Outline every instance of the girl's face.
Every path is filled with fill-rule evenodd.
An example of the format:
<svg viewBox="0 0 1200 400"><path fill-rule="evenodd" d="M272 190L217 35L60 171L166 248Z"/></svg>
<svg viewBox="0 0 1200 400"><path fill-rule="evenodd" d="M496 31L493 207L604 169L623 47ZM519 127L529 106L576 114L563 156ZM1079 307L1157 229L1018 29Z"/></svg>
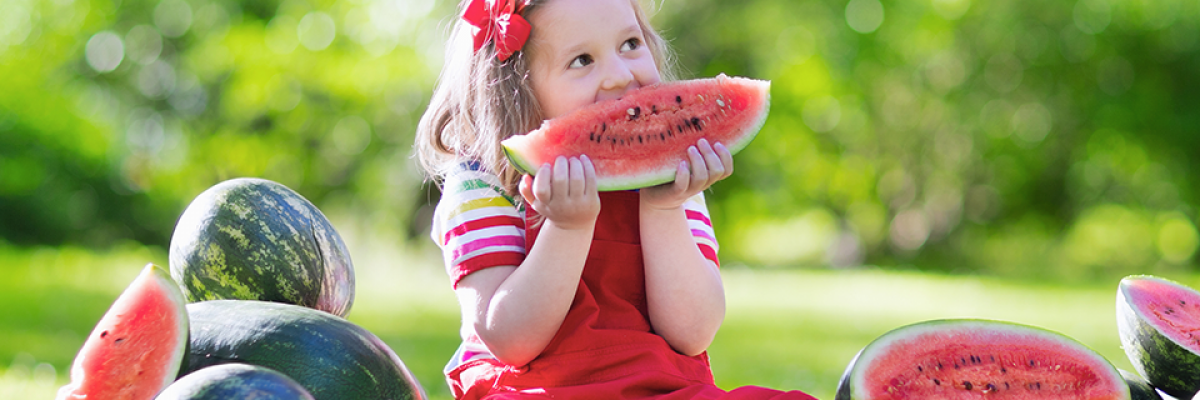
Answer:
<svg viewBox="0 0 1200 400"><path fill-rule="evenodd" d="M629 91L647 85L659 82L660 77L652 54L645 45L645 39L630 0L553 0L547 2L528 17L533 28L528 52L531 84L534 94L541 106L545 118L554 118L576 109L602 100L619 98Z"/></svg>

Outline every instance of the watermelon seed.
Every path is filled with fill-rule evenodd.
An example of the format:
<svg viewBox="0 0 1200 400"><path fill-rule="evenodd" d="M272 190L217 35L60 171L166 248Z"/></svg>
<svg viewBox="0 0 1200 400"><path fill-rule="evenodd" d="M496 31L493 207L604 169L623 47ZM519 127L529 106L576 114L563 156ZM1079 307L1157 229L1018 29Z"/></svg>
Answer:
<svg viewBox="0 0 1200 400"><path fill-rule="evenodd" d="M1005 386L1006 390L1010 389L1010 386L1008 382L1005 382Z"/></svg>
<svg viewBox="0 0 1200 400"><path fill-rule="evenodd" d="M1001 373L1004 374L1007 372L1006 368L1002 366L1001 369Z"/></svg>
<svg viewBox="0 0 1200 400"><path fill-rule="evenodd" d="M969 391L972 390L973 386L969 381L963 381L963 386L964 384L965 389Z"/></svg>
<svg viewBox="0 0 1200 400"><path fill-rule="evenodd" d="M105 338L108 334L108 331L102 331L102 333L100 335L101 338Z"/></svg>
<svg viewBox="0 0 1200 400"><path fill-rule="evenodd" d="M657 105L655 104L656 105L652 105L652 114L656 115L658 114Z"/></svg>
<svg viewBox="0 0 1200 400"><path fill-rule="evenodd" d="M1034 360L1030 360L1029 363L1029 364L1031 367L1035 367L1036 366L1036 362Z"/></svg>
<svg viewBox="0 0 1200 400"><path fill-rule="evenodd" d="M923 368L919 365L918 364L917 369L919 372L923 372Z"/></svg>
<svg viewBox="0 0 1200 400"><path fill-rule="evenodd" d="M114 342L115 344L119 344L123 342L126 339L124 338L116 338Z"/></svg>
<svg viewBox="0 0 1200 400"><path fill-rule="evenodd" d="M643 143L643 138L641 134L640 136L639 134L638 139L639 144Z"/></svg>
<svg viewBox="0 0 1200 400"><path fill-rule="evenodd" d="M994 356L989 356L989 357L991 361L991 362L995 362L996 361Z"/></svg>
<svg viewBox="0 0 1200 400"><path fill-rule="evenodd" d="M677 95L675 99L675 101L678 103L676 104L680 104L682 103L682 99L681 96Z"/></svg>
<svg viewBox="0 0 1200 400"><path fill-rule="evenodd" d="M726 104L725 103L722 99L717 99L716 101L719 107L725 107Z"/></svg>
<svg viewBox="0 0 1200 400"><path fill-rule="evenodd" d="M606 132L607 128L607 123L603 121L601 129L601 133L602 133Z"/></svg>
<svg viewBox="0 0 1200 400"><path fill-rule="evenodd" d="M985 394L986 392L995 391L997 388L994 384L990 383L988 383L985 388L984 390Z"/></svg>
<svg viewBox="0 0 1200 400"><path fill-rule="evenodd" d="M933 383L934 381L935 385L940 386L940 380L936 379L938 378L933 378Z"/></svg>

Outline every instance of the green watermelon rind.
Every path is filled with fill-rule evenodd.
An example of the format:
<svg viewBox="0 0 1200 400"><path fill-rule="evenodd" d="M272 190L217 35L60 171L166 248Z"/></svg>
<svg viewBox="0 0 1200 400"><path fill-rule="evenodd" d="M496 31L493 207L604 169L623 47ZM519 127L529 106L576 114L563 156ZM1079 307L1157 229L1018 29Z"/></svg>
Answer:
<svg viewBox="0 0 1200 400"><path fill-rule="evenodd" d="M424 389L391 348L371 332L341 317L309 308L290 304L249 300L214 300L188 304L187 308L191 323L188 353L180 370L180 378L209 366L230 363L243 363L274 369L297 381L316 398L419 400L427 399Z"/></svg>
<svg viewBox="0 0 1200 400"><path fill-rule="evenodd" d="M1161 332L1149 322L1131 305L1126 293L1129 280L1151 280L1185 289L1200 294L1190 287L1163 278L1145 275L1124 277L1119 285L1117 293L1117 326L1123 349L1135 370L1155 387L1172 396L1179 398L1192 398L1200 389L1200 354L1179 344Z"/></svg>
<svg viewBox="0 0 1200 400"><path fill-rule="evenodd" d="M868 392L861 373L880 354L884 352L895 342L927 333L948 329L979 329L1004 330L1023 335L1032 335L1039 338L1052 340L1076 349L1082 354L1088 355L1103 372L1118 382L1125 382L1119 372L1109 361L1089 347L1063 334L1039 327L1004 321L981 319L942 319L920 322L894 329L882 335L860 350L850 362L839 381L834 400L864 400L860 397L856 397L856 393ZM1125 389L1126 399L1132 398L1127 385L1122 385Z"/></svg>
<svg viewBox="0 0 1200 400"><path fill-rule="evenodd" d="M1136 373L1121 369L1118 369L1118 371L1124 379L1126 383L1129 387L1132 400L1163 400L1161 396L1156 392L1154 387L1144 378Z"/></svg>
<svg viewBox="0 0 1200 400"><path fill-rule="evenodd" d="M609 191L632 190L672 182L675 178L676 170L675 166L665 166L661 169L656 171L644 171L636 176L625 178L611 177L597 181L597 191ZM741 139L730 143L723 143L731 154L736 154L748 146L758 134L765 123L769 114L770 104L770 89L764 91L762 110L746 128L735 134L728 135ZM534 175L540 167L521 155L520 152L502 143L503 152L517 170L523 174ZM725 78L710 78L715 82L719 79L730 79L721 75Z"/></svg>
<svg viewBox="0 0 1200 400"><path fill-rule="evenodd" d="M673 167L668 170L655 171L643 173L637 177L625 179L603 179L597 181L597 191L611 191L630 190L653 186L674 181L675 171ZM502 146L506 155L519 172L533 176L536 175L538 167L531 165L532 163L518 153L507 146Z"/></svg>
<svg viewBox="0 0 1200 400"><path fill-rule="evenodd" d="M169 362L170 367L167 371L176 371L180 368L187 353L188 340L190 329L190 323L186 308L187 300L166 268L150 263L143 268L152 271L155 280L173 304L177 322L175 326L177 332L174 338L175 347L173 351L174 356ZM164 378L163 388L175 380L168 372Z"/></svg>
<svg viewBox="0 0 1200 400"><path fill-rule="evenodd" d="M304 197L282 184L261 178L237 178L218 183L197 196L181 215L172 237L169 252L171 274L179 284L188 300L192 302L223 299L264 300L307 306L341 316L348 315L354 299L354 280L353 265L344 241L321 211Z"/></svg>
<svg viewBox="0 0 1200 400"><path fill-rule="evenodd" d="M310 392L293 379L271 368L241 363L228 363L203 368L179 379L172 383L156 396L154 400L224 400L234 398L251 398L263 400L315 400Z"/></svg>

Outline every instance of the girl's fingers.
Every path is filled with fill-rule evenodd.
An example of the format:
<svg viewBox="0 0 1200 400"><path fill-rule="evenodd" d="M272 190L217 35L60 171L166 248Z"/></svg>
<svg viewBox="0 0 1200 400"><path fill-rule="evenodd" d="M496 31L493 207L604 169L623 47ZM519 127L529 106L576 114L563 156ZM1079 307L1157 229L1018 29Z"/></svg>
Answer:
<svg viewBox="0 0 1200 400"><path fill-rule="evenodd" d="M578 158L572 157L569 161L569 169L568 196L573 198L583 195L585 191L584 174L582 163Z"/></svg>
<svg viewBox="0 0 1200 400"><path fill-rule="evenodd" d="M695 145L688 148L688 152L691 168L691 181L689 185L691 187L699 187L704 188L707 184L709 174L705 159L701 154L699 150Z"/></svg>
<svg viewBox="0 0 1200 400"><path fill-rule="evenodd" d="M733 171L733 166L732 153L723 144L718 142L714 146L714 148L723 166L724 166L722 179L726 178L732 175Z"/></svg>
<svg viewBox="0 0 1200 400"><path fill-rule="evenodd" d="M552 169L549 164L544 164L539 170L538 174L533 179L533 193L536 199L542 202L548 202L552 195L551 181L553 180Z"/></svg>
<svg viewBox="0 0 1200 400"><path fill-rule="evenodd" d="M569 163L564 156L557 157L553 166L551 190L551 196L557 195L565 197L569 195Z"/></svg>
<svg viewBox="0 0 1200 400"><path fill-rule="evenodd" d="M681 161L677 167L675 179L672 186L672 190L677 193L686 192L691 179L691 175L689 171L689 163L686 161Z"/></svg>
<svg viewBox="0 0 1200 400"><path fill-rule="evenodd" d="M704 159L708 174L707 179L709 184L710 184L724 177L724 164L720 157L706 139L700 139L697 145Z"/></svg>
<svg viewBox="0 0 1200 400"><path fill-rule="evenodd" d="M523 197L527 203L531 204L535 199L532 188L533 182L532 176L528 175L523 175L520 181L518 186L519 192Z"/></svg>
<svg viewBox="0 0 1200 400"><path fill-rule="evenodd" d="M592 163L589 157L585 155L581 155L580 160L583 169L584 179L584 189L585 195L591 195L597 192L596 174L594 165Z"/></svg>

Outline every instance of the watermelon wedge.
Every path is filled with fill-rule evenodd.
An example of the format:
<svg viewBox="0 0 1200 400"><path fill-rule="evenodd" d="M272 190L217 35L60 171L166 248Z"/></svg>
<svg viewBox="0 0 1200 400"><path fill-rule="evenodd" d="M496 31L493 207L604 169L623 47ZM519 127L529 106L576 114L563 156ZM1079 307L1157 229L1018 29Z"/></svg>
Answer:
<svg viewBox="0 0 1200 400"><path fill-rule="evenodd" d="M667 82L641 88L619 99L600 102L545 122L542 127L527 134L510 137L502 142L505 153L519 171L533 175L542 164L551 164L559 156L573 157L586 154L595 165L598 190L622 190L640 188L673 181L678 164L687 159L687 147L695 145L702 137L712 143L721 143L735 154L751 142L768 116L770 82L722 75L713 78Z"/></svg>
<svg viewBox="0 0 1200 400"><path fill-rule="evenodd" d="M1126 354L1136 371L1148 380L1151 385L1175 397L1191 399L1200 389L1200 336L1196 335L1200 327L1200 292L1179 283L1153 276L1129 276L1120 282L1117 294L1117 320L1119 336Z"/></svg>
<svg viewBox="0 0 1200 400"><path fill-rule="evenodd" d="M175 380L185 354L189 330L185 298L167 270L149 263L139 275L115 301L90 334L74 360L71 370L71 382L58 390L57 399L94 399L129 400L152 399L161 390Z"/></svg>
<svg viewBox="0 0 1200 400"><path fill-rule="evenodd" d="M1053 399L1122 400L1132 398L1125 379L1106 359L1073 339L1045 329L999 321L962 319L921 322L896 329L881 336L861 350L848 367L836 392L836 400L931 399Z"/></svg>

